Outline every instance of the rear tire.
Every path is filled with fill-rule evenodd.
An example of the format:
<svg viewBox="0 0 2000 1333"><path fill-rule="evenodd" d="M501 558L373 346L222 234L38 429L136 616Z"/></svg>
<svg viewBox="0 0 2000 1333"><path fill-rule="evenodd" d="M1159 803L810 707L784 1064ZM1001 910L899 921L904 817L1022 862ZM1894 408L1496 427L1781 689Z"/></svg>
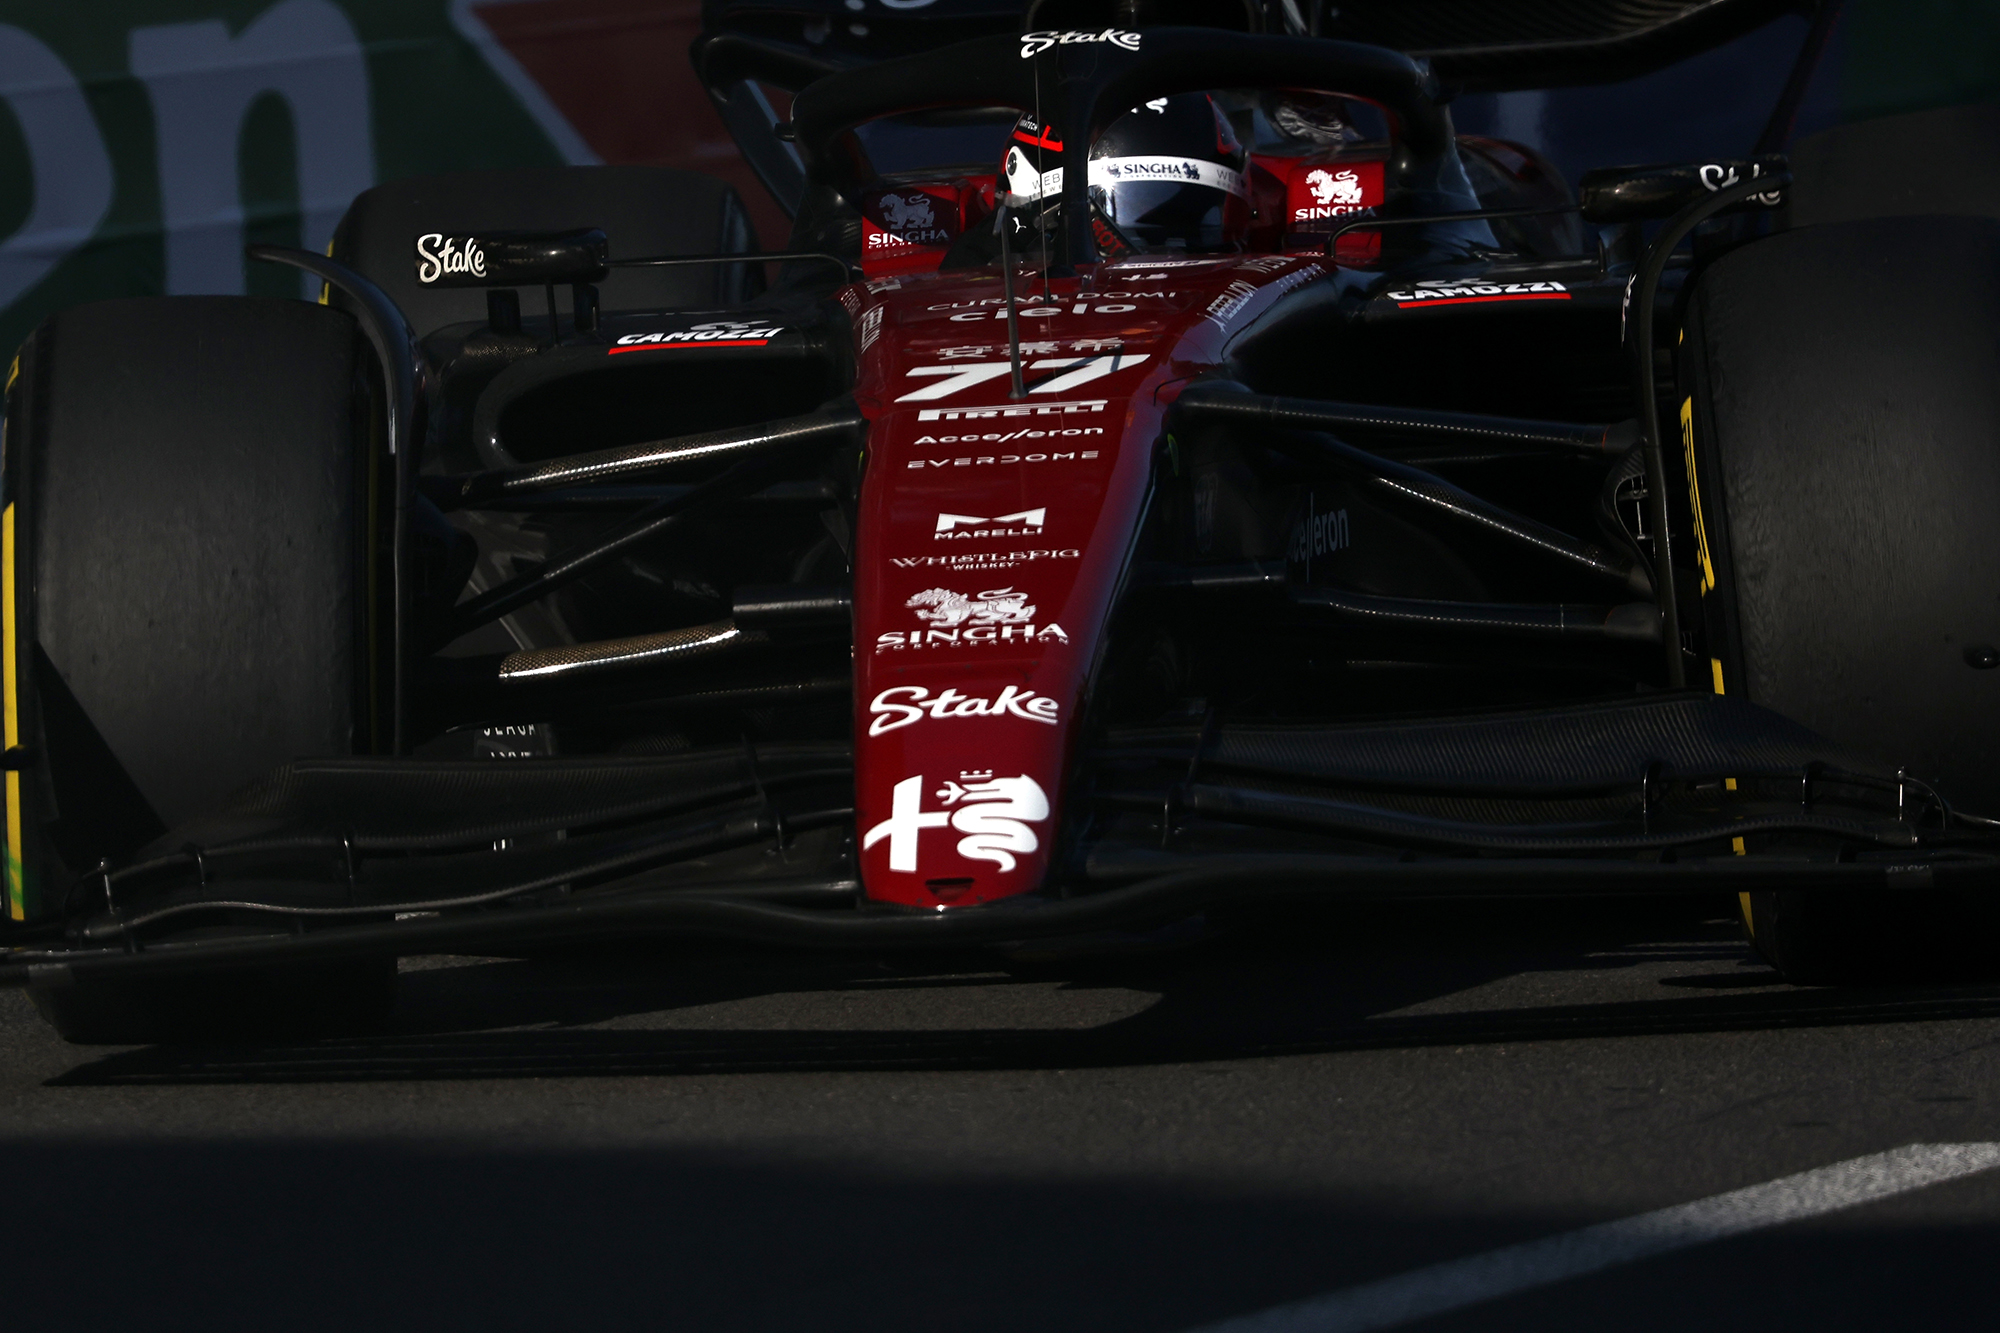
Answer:
<svg viewBox="0 0 2000 1333"><path fill-rule="evenodd" d="M292 757L368 750L369 367L349 317L304 302L234 298L170 298L103 302L54 315L26 345L7 403L7 456L19 737L31 762L9 789L12 914L30 920L62 917L68 894L101 861L128 857ZM37 992L36 1003L65 1036L78 1040L154 1040L183 1016L214 1016L228 983L210 980ZM274 1024L313 1016L318 1001L289 984L236 988L238 1010ZM321 974L327 987L382 989L379 966Z"/></svg>
<svg viewBox="0 0 2000 1333"><path fill-rule="evenodd" d="M2000 221L1968 217L1922 217L1853 221L1787 232L1728 253L1702 274L1687 313L1681 394L1716 584L1702 605L1720 687L1798 720L1860 755L1933 784L1952 804L1988 814L2000 810L2000 673L1982 668L2000 637ZM1745 921L1762 955L1795 982L1886 980L1981 965L1995 938L1990 918L1955 898L1907 894L1823 895L1809 891L1751 895ZM1978 942L1972 955L1951 947L1970 930Z"/></svg>

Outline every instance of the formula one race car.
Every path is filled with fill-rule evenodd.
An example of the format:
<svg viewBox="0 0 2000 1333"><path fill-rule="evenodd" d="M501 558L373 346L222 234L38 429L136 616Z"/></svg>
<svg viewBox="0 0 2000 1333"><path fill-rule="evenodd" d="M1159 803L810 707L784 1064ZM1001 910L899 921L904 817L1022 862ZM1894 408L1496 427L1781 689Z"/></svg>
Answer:
<svg viewBox="0 0 2000 1333"><path fill-rule="evenodd" d="M756 257L741 201L716 180L639 167L500 172L387 183L356 199L329 254L255 248L324 282L322 302L192 297L105 302L56 315L25 345L7 379L4 529L7 982L78 1040L157 1032L216 1008L305 1028L379 1013L399 954L521 952L688 935L829 947L965 947L1143 931L1234 904L1346 898L1729 892L1762 955L1799 982L1897 975L1993 939L1984 908L1999 872L2000 719L2000 222L1947 170L1963 115L1836 131L1778 157L1783 126L1742 159L1592 171L1575 191L1531 150L1454 133L1449 93L1636 73L1769 19L1767 3L1624 6L1519 40L1397 29L1399 5L1237 7L937 4L883 26L872 53L824 40L843 10L731 0L712 5L696 68L796 225L786 251Z"/></svg>

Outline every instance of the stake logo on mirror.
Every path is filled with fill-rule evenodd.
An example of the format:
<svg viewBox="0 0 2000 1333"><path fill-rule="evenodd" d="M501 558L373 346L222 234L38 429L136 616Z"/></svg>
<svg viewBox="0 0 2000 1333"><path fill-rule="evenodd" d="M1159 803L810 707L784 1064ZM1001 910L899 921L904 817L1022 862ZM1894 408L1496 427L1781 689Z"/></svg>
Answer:
<svg viewBox="0 0 2000 1333"><path fill-rule="evenodd" d="M416 278L421 285L431 285L448 276L459 275L481 278L486 277L486 258L475 237L448 237L439 232L420 235L416 241Z"/></svg>

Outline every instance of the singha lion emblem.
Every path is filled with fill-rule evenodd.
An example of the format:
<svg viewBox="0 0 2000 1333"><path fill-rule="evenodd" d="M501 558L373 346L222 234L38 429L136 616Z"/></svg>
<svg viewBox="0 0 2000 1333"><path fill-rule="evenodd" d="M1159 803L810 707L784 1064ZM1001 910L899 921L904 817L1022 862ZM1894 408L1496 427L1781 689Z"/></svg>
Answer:
<svg viewBox="0 0 2000 1333"><path fill-rule="evenodd" d="M949 628L966 624L987 625L1032 623L1036 608L1027 603L1027 595L1007 588L982 591L972 597L942 588L934 588L914 594L906 602L907 607L915 609L919 619L925 623Z"/></svg>
<svg viewBox="0 0 2000 1333"><path fill-rule="evenodd" d="M906 195L885 194L880 201L885 229L898 233L930 229L936 226L930 197L922 192Z"/></svg>
<svg viewBox="0 0 2000 1333"><path fill-rule="evenodd" d="M1316 168L1307 175L1306 182L1313 195L1316 205L1324 207L1339 204L1360 204L1363 197L1363 190L1354 171L1348 168L1335 173Z"/></svg>

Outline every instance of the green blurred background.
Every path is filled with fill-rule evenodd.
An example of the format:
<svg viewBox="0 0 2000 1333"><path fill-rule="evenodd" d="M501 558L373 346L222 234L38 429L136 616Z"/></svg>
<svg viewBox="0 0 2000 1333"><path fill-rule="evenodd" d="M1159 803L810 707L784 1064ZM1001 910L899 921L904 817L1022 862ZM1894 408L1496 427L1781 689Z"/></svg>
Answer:
<svg viewBox="0 0 2000 1333"><path fill-rule="evenodd" d="M692 76L684 53L700 22L691 0L0 0L0 277L0 345L15 346L49 311L94 298L171 291L300 294L297 274L240 260L246 240L323 246L348 198L374 182L442 170L565 162L649 162L721 173L751 200L767 245L782 244L784 221L760 195ZM1806 26L1789 17L1684 66L1610 87L1462 99L1459 125L1532 142L1572 175L1592 164L1743 152L1756 135ZM2000 4L1990 0L1849 0L1799 123L1801 133L1838 120L2000 97Z"/></svg>

